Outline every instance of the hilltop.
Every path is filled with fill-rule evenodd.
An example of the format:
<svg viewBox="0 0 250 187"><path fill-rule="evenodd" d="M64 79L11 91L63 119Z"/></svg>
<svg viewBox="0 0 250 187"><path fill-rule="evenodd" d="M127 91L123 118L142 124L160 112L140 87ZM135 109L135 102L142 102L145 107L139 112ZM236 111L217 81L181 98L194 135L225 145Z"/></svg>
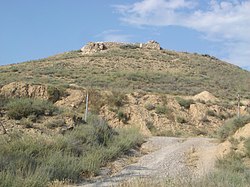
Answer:
<svg viewBox="0 0 250 187"><path fill-rule="evenodd" d="M207 55L193 54L162 49L157 42L151 41L145 44L134 44L107 42L92 42L86 45L80 50L67 52L46 58L38 60L0 67L0 85L2 86L15 81L22 81L33 84L41 84L61 86L66 88L72 85L88 88L93 88L103 90L121 90L127 93L135 91L141 91L155 93L164 93L176 95L194 95L206 90L213 94L219 98L227 98L234 99L238 92L242 97L249 98L250 82L250 72L228 63L222 61L214 57Z"/></svg>

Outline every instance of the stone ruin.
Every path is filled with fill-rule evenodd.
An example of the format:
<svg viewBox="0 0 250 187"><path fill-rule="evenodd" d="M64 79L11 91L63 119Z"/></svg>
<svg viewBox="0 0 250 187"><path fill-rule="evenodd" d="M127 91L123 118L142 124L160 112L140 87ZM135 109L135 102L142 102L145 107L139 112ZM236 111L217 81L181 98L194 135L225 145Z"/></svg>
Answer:
<svg viewBox="0 0 250 187"><path fill-rule="evenodd" d="M153 40L151 40L146 43L141 43L131 44L127 43L109 42L90 42L81 48L81 50L83 53L84 54L90 54L95 53L100 51L104 51L108 49L117 48L119 48L123 46L132 46L137 47L142 49L146 49L161 50L160 44L157 42Z"/></svg>
<svg viewBox="0 0 250 187"><path fill-rule="evenodd" d="M106 49L107 49L107 48L103 42L91 42L81 48L81 51L85 54L96 53L94 52L102 51Z"/></svg>
<svg viewBox="0 0 250 187"><path fill-rule="evenodd" d="M152 40L148 41L148 42L144 44L140 44L140 48L151 49L157 50L161 50L160 44L157 42L153 40Z"/></svg>

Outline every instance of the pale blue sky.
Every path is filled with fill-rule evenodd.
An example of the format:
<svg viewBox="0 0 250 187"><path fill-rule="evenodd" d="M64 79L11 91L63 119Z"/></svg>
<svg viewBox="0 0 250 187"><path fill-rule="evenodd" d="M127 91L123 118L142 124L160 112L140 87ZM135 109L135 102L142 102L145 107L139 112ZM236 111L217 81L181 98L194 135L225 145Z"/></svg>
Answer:
<svg viewBox="0 0 250 187"><path fill-rule="evenodd" d="M42 58L67 51L80 49L85 44L90 41L112 41L135 42L146 42L149 40L155 40L159 42L163 48L172 50L192 52L212 55L244 68L249 67L250 51L250 0L241 1L233 0L224 1L218 0L136 0L117 1L113 0L93 0L89 1L79 0L0 0L0 65L15 63Z"/></svg>

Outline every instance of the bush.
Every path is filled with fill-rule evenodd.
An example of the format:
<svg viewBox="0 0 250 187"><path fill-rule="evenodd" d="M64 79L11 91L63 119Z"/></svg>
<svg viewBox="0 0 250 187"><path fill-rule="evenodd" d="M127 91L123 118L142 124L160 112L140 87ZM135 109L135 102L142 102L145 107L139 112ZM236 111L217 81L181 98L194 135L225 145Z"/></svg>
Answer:
<svg viewBox="0 0 250 187"><path fill-rule="evenodd" d="M126 94L125 94L121 92L113 92L111 96L108 97L108 103L110 106L119 108L123 106L126 103L128 98L127 98Z"/></svg>
<svg viewBox="0 0 250 187"><path fill-rule="evenodd" d="M154 125L153 121L146 121L146 126L150 132L154 135L156 135L157 131L156 127Z"/></svg>
<svg viewBox="0 0 250 187"><path fill-rule="evenodd" d="M121 120L123 123L127 123L129 119L128 115L122 111L120 109L117 113L117 116L120 122Z"/></svg>
<svg viewBox="0 0 250 187"><path fill-rule="evenodd" d="M45 126L50 129L54 129L55 128L64 126L66 123L64 119L60 118L58 118L45 122Z"/></svg>
<svg viewBox="0 0 250 187"><path fill-rule="evenodd" d="M226 138L234 134L238 129L242 127L246 124L250 122L250 117L249 115L247 116L243 116L239 118L237 117L232 118L228 120L220 127L218 131L218 135L221 141L227 140L226 139Z"/></svg>
<svg viewBox="0 0 250 187"><path fill-rule="evenodd" d="M56 135L50 136L36 135L35 137L24 133L18 132L9 133L8 136L0 136L0 186L47 186L49 181L64 180L74 182L84 179L84 177L92 176L99 173L100 167L105 165L109 161L124 153L128 150L142 143L143 139L136 129L126 129L116 131L110 128L104 120L91 115L88 119L88 124L78 126L71 131L66 132L65 135Z"/></svg>
<svg viewBox="0 0 250 187"><path fill-rule="evenodd" d="M186 99L188 100L178 97L176 99L177 101L180 105L181 106L185 108L185 109L189 109L191 104L194 104L195 103L194 100L190 99Z"/></svg>
<svg viewBox="0 0 250 187"><path fill-rule="evenodd" d="M145 105L145 108L149 111L156 109L154 108L156 107L152 104L148 103Z"/></svg>
<svg viewBox="0 0 250 187"><path fill-rule="evenodd" d="M52 86L48 86L47 91L49 99L49 101L53 102L53 103L57 101L58 100L59 100L61 94L59 90L60 89L55 88L57 87Z"/></svg>
<svg viewBox="0 0 250 187"><path fill-rule="evenodd" d="M206 115L216 117L217 116L216 112L212 110L208 110L206 113Z"/></svg>
<svg viewBox="0 0 250 187"><path fill-rule="evenodd" d="M157 105L155 110L157 111L154 111L158 114L166 114L172 111L167 107L162 105Z"/></svg>
<svg viewBox="0 0 250 187"><path fill-rule="evenodd" d="M183 117L177 116L176 121L179 123L187 123L187 120Z"/></svg>
<svg viewBox="0 0 250 187"><path fill-rule="evenodd" d="M44 115L53 115L51 114L57 110L57 109L53 104L47 101L37 99L27 98L19 98L11 101L7 104L7 110L8 110L7 114L10 118L19 120L24 117L27 117L31 115L37 115L35 116Z"/></svg>
<svg viewBox="0 0 250 187"><path fill-rule="evenodd" d="M32 128L33 127L33 123L30 119L26 118L22 118L20 121L20 124L26 128Z"/></svg>
<svg viewBox="0 0 250 187"><path fill-rule="evenodd" d="M128 44L124 44L126 45L122 45L121 44L120 49L136 49L140 47L138 45Z"/></svg>

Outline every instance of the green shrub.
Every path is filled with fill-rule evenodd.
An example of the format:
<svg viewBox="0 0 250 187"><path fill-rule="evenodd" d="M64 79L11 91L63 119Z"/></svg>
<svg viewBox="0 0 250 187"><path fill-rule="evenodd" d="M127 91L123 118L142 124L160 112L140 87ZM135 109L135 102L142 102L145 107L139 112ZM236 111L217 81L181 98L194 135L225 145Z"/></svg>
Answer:
<svg viewBox="0 0 250 187"><path fill-rule="evenodd" d="M20 121L20 125L24 126L26 128L32 128L33 127L33 123L30 119L26 118L22 118Z"/></svg>
<svg viewBox="0 0 250 187"><path fill-rule="evenodd" d="M111 93L113 94L109 96L107 100L109 105L110 106L119 108L123 106L127 101L128 98L127 98L126 94L121 92L115 92L117 91Z"/></svg>
<svg viewBox="0 0 250 187"><path fill-rule="evenodd" d="M224 115L226 114L220 113L219 112L218 117L222 120L224 120L229 118L230 116L230 114Z"/></svg>
<svg viewBox="0 0 250 187"><path fill-rule="evenodd" d="M45 122L45 125L46 127L51 129L64 126L66 123L64 119L60 118L58 118Z"/></svg>
<svg viewBox="0 0 250 187"><path fill-rule="evenodd" d="M206 113L206 115L216 117L217 115L215 111L213 110L208 110Z"/></svg>
<svg viewBox="0 0 250 187"><path fill-rule="evenodd" d="M19 120L24 117L27 117L31 115L37 115L35 116L44 115L52 115L57 109L53 104L47 101L43 100L28 98L18 98L11 101L7 104L7 110L8 110L7 114L10 118Z"/></svg>
<svg viewBox="0 0 250 187"><path fill-rule="evenodd" d="M60 99L61 94L60 90L56 87L52 86L48 86L47 91L49 98L48 97L49 101L50 101L54 103L55 102Z"/></svg>
<svg viewBox="0 0 250 187"><path fill-rule="evenodd" d="M152 104L149 103L145 104L145 108L149 111L156 109L154 108L156 107Z"/></svg>
<svg viewBox="0 0 250 187"><path fill-rule="evenodd" d="M187 123L188 122L184 117L178 116L177 115L176 121L179 123Z"/></svg>
<svg viewBox="0 0 250 187"><path fill-rule="evenodd" d="M157 105L155 109L155 112L158 114L167 114L168 113L172 111L166 106L164 105Z"/></svg>
<svg viewBox="0 0 250 187"><path fill-rule="evenodd" d="M53 102L53 103L57 101L62 97L64 97L68 95L67 90L66 92L66 88L70 87L69 86L68 84L61 84L57 86L49 85L47 88L47 92L49 97L49 101Z"/></svg>
<svg viewBox="0 0 250 187"><path fill-rule="evenodd" d="M150 132L154 135L156 135L156 131L157 131L156 127L155 127L153 122L151 121L146 121L146 126Z"/></svg>
<svg viewBox="0 0 250 187"><path fill-rule="evenodd" d="M126 45L122 45L121 44L120 49L136 49L140 47L138 45L130 44L124 44Z"/></svg>
<svg viewBox="0 0 250 187"><path fill-rule="evenodd" d="M176 97L177 102L181 105L180 106L184 107L185 109L189 109L190 107L190 105L195 103L194 100L190 99L185 99L178 97Z"/></svg>
<svg viewBox="0 0 250 187"><path fill-rule="evenodd" d="M218 135L221 141L223 141L228 137L234 134L238 129L242 127L246 124L250 122L250 117L249 115L247 116L241 116L240 118L236 117L232 118L228 120L220 127L218 131Z"/></svg>
<svg viewBox="0 0 250 187"><path fill-rule="evenodd" d="M122 111L120 110L118 110L117 115L117 116L120 122L121 120L123 123L127 123L129 119L128 115Z"/></svg>

